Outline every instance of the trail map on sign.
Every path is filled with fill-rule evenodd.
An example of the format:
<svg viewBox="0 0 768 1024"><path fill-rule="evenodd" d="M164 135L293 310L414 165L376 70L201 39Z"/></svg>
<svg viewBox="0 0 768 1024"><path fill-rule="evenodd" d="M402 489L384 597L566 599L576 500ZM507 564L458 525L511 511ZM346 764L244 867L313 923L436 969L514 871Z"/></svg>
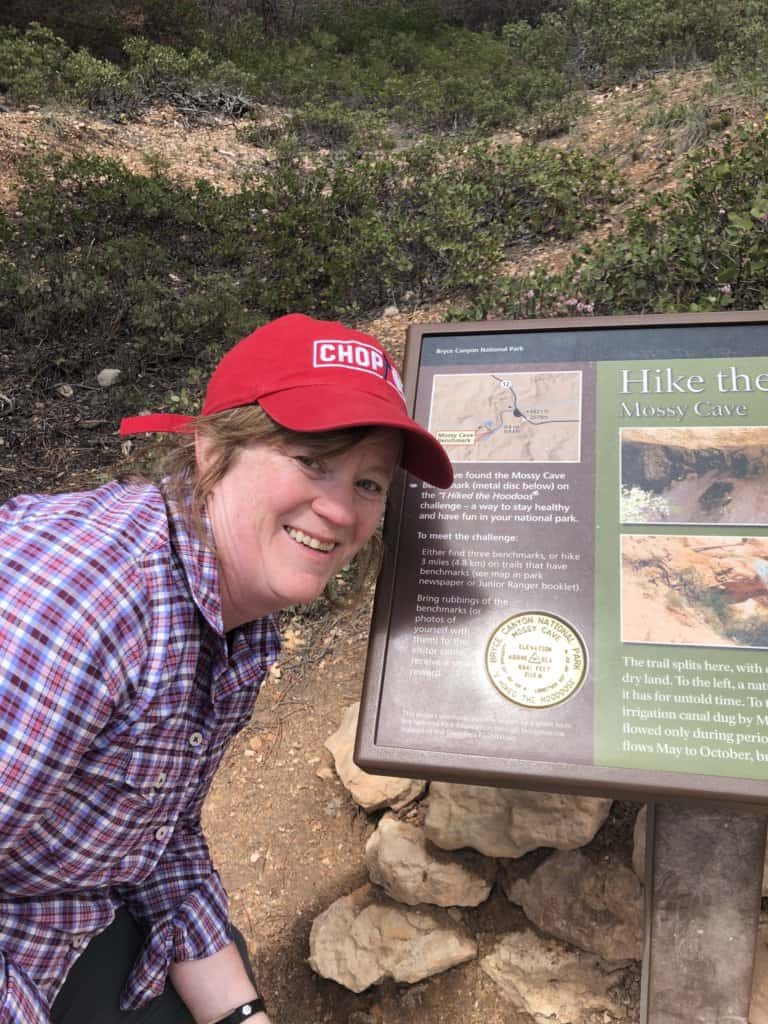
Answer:
<svg viewBox="0 0 768 1024"><path fill-rule="evenodd" d="M578 462L580 457L581 375L579 371L499 373L438 374L434 377L429 428L439 439L454 462Z"/></svg>

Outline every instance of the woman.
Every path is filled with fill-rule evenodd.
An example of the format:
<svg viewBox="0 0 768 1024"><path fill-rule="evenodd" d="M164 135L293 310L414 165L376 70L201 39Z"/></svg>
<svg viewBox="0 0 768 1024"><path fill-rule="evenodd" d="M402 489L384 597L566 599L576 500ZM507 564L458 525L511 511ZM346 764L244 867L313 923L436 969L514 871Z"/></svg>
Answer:
<svg viewBox="0 0 768 1024"><path fill-rule="evenodd" d="M449 487L453 471L440 443L408 417L396 371L376 339L341 326L293 313L255 331L226 354L211 377L201 417L147 415L123 421L121 433L164 430L183 437L163 484L115 483L83 494L19 497L0 508L0 1021L4 1024L110 1024L117 1021L179 1024L268 1020L252 975L244 943L228 921L226 898L199 827L202 802L230 737L247 723L264 674L279 652L277 612L317 597L348 562L373 563L370 549L397 464L436 486Z"/></svg>

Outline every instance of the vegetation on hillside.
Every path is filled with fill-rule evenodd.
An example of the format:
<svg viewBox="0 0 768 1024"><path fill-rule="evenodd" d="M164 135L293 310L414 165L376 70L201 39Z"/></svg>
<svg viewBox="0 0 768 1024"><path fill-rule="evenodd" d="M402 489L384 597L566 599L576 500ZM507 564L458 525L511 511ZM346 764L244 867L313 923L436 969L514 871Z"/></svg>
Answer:
<svg viewBox="0 0 768 1024"><path fill-rule="evenodd" d="M252 6L187 0L49 4L15 0L0 18L0 90L6 104L74 104L122 121L157 102L175 105L189 118L223 113L239 119L242 139L275 150L263 174L228 196L205 181L186 189L158 172L140 176L111 161L56 156L26 165L17 208L0 213L0 339L12 337L31 366L45 348L54 372L76 372L95 351L121 347L145 368L197 362L207 347L229 342L255 323L294 308L329 316L359 316L395 302L452 297L461 317L555 315L760 307L768 296L768 134L762 126L733 132L706 103L656 111L657 128L689 128L690 162L677 191L640 202L617 233L581 251L563 273L500 277L503 260L524 242L569 238L595 224L628 195L617 170L605 161L540 145L541 140L567 130L586 103L587 91L703 60L760 96L768 83L768 10L762 0L503 0L483 3L391 0L375 4L352 0L307 4ZM524 145L491 143L490 131L502 127L523 133Z"/></svg>

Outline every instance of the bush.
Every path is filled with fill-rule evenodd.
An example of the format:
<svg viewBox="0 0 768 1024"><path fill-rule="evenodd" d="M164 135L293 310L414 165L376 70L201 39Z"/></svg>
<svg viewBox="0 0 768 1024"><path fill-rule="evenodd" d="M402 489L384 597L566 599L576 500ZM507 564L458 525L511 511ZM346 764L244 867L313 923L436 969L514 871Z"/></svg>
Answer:
<svg viewBox="0 0 768 1024"><path fill-rule="evenodd" d="M134 382L143 375L142 388L159 388L170 367L191 365L203 347L218 339L234 340L253 318L240 297L224 242L233 224L226 198L208 187L182 191L160 176L144 178L130 174L119 164L93 157L28 166L17 215L0 218L0 265L14 258L15 274L0 273L0 333L13 337L15 349L42 384L69 376L94 375L101 352L121 353L126 366L132 367Z"/></svg>
<svg viewBox="0 0 768 1024"><path fill-rule="evenodd" d="M302 155L289 148L282 150L272 174L250 194L253 224L266 251L258 273L264 294L280 308L314 303L315 311L349 309L359 312L397 299L406 291L435 296L457 289L475 290L486 284L509 246L528 238L563 237L593 221L599 211L618 198L615 182L603 165L580 156L522 148L499 147L489 153L485 147L426 143L399 154L382 158L320 163L308 174Z"/></svg>
<svg viewBox="0 0 768 1024"><path fill-rule="evenodd" d="M138 38L125 41L126 68L98 59L84 49L73 51L47 28L34 24L24 34L12 29L0 29L0 88L16 103L74 102L107 113L130 112L157 100L185 103L188 108L215 110L240 116L253 107L253 93L260 87L254 78L230 62L216 60L206 53L193 48L188 54Z"/></svg>
<svg viewBox="0 0 768 1024"><path fill-rule="evenodd" d="M21 30L34 22L43 26L73 49L84 48L99 58L112 61L120 61L122 43L127 36L141 34L156 42L172 46L187 47L199 42L204 25L200 4L195 0L65 0L4 0L0 14L0 23Z"/></svg>
<svg viewBox="0 0 768 1024"><path fill-rule="evenodd" d="M69 47L49 30L38 25L33 25L24 34L15 29L0 29L0 92L7 93L10 99L17 103L43 102L50 97L60 94L63 88L63 70L72 53Z"/></svg>
<svg viewBox="0 0 768 1024"><path fill-rule="evenodd" d="M656 197L631 212L621 235L613 234L593 247L584 247L562 274L550 275L544 269L526 278L509 278L498 282L470 307L451 314L457 318L552 316L599 313L606 314L765 308L768 299L768 129L743 130L726 139L723 150L712 148L694 153L679 191Z"/></svg>
<svg viewBox="0 0 768 1024"><path fill-rule="evenodd" d="M768 13L760 0L573 0L564 10L547 13L536 26L520 20L503 27L503 36L520 61L534 67L561 71L573 82L591 87L612 85L634 75L685 65L697 60L712 60L721 54L730 56L732 62L742 59L764 61Z"/></svg>
<svg viewBox="0 0 768 1024"><path fill-rule="evenodd" d="M393 143L385 127L383 117L364 111L351 111L338 101L327 104L310 104L291 113L281 122L268 124L252 124L245 127L240 135L244 140L256 146L269 147L287 139L294 139L299 146L310 148L346 148L363 152L381 148L391 148Z"/></svg>
<svg viewBox="0 0 768 1024"><path fill-rule="evenodd" d="M131 173L118 163L93 157L28 163L16 214L0 216L0 335L7 335L40 377L87 373L103 350L126 352L126 360L146 373L163 365L189 365L205 345L233 340L254 323L295 309L326 316L372 311L410 292L439 297L460 288L471 294L487 285L507 246L518 240L567 234L592 221L600 208L615 198L604 167L578 156L499 148L488 154L483 148L431 143L379 158L319 160L309 172L305 155L292 146L281 146L266 178L230 196L202 182L184 189L157 173L144 177ZM580 186L570 183L573 173L580 175Z"/></svg>

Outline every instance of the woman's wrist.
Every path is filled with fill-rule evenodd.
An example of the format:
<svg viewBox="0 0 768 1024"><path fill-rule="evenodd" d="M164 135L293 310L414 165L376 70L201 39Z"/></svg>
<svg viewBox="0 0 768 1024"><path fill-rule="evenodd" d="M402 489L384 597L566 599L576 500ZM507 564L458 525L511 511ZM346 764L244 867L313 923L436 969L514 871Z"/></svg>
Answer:
<svg viewBox="0 0 768 1024"><path fill-rule="evenodd" d="M228 1013L221 1017L218 1017L209 1024L243 1024L246 1022L256 1021L257 1015L266 1015L266 1008L262 999L257 997L235 1008Z"/></svg>

